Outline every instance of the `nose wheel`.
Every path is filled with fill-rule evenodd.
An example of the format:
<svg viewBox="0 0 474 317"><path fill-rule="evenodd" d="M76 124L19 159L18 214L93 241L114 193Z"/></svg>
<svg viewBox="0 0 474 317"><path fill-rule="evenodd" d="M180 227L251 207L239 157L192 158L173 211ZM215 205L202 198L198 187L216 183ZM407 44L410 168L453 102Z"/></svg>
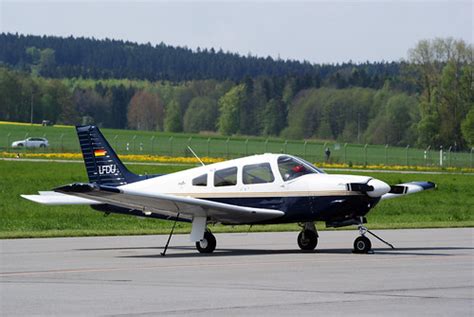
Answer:
<svg viewBox="0 0 474 317"><path fill-rule="evenodd" d="M354 240L354 247L353 252L356 253L369 253L372 247L372 245L370 239L365 236L360 236Z"/></svg>

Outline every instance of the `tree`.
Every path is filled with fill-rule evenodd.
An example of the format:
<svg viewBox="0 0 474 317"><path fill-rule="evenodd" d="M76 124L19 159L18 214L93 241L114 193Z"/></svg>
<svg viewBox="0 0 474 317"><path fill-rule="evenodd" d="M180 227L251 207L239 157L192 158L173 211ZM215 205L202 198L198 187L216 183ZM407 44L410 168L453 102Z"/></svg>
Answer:
<svg viewBox="0 0 474 317"><path fill-rule="evenodd" d="M460 129L460 125L468 110L472 94L472 85L463 83L463 81L472 82L472 70L470 71L471 76L464 76L466 69L472 69L473 61L473 51L472 46L467 44L462 40L436 38L436 39L419 41L415 47L409 51L409 59L411 63L407 65L407 73L411 74L420 88L421 94L419 99L421 114L421 119L418 124L419 138L419 143L423 145L439 145L456 144L462 148L465 144Z"/></svg>
<svg viewBox="0 0 474 317"><path fill-rule="evenodd" d="M324 116L323 116L320 122L320 124L316 134L319 138L327 140L329 139L333 139L334 137L331 130L328 118Z"/></svg>
<svg viewBox="0 0 474 317"><path fill-rule="evenodd" d="M357 123L353 121L352 122L348 122L345 126L342 133L339 138L340 138L341 141L354 143L358 141L357 138L357 134L358 132Z"/></svg>
<svg viewBox="0 0 474 317"><path fill-rule="evenodd" d="M107 121L104 122L104 126L113 128L122 129L127 128L128 116L128 108L131 103L131 99L135 94L135 89L130 87L126 87L122 84L118 85L115 85L109 88L107 94L108 94L107 98L110 99L110 115ZM157 108L159 113L162 113L161 101L157 101L158 105ZM149 97L151 96L146 94L141 97L143 97L146 95ZM160 116L159 120L163 120Z"/></svg>
<svg viewBox="0 0 474 317"><path fill-rule="evenodd" d="M53 105L52 107L59 115L57 118L57 123L63 124L67 124L72 125L80 123L79 115L75 107L71 93L59 80L53 80L48 83L47 92L51 97L51 100Z"/></svg>
<svg viewBox="0 0 474 317"><path fill-rule="evenodd" d="M461 145L463 143L460 127L461 120L465 114L462 108L462 103L460 99L459 82L456 75L456 66L454 65L454 61L449 61L443 68L440 80L438 111L441 119L439 128L440 140L442 144L453 144L455 143Z"/></svg>
<svg viewBox="0 0 474 317"><path fill-rule="evenodd" d="M55 60L55 51L50 48L43 49L39 49L35 47L29 47L25 50L31 65L31 71L34 76L42 75L45 76L49 76L54 73L54 69L56 65Z"/></svg>
<svg viewBox="0 0 474 317"><path fill-rule="evenodd" d="M403 94L398 94L391 97L388 101L386 107L386 113L387 123L386 127L387 139L386 143L396 145L404 145L411 143L406 139L410 137L410 127L412 123L411 109L416 109L417 104L416 101Z"/></svg>
<svg viewBox="0 0 474 317"><path fill-rule="evenodd" d="M18 107L21 102L21 89L20 81L19 77L12 72L8 71L6 68L0 67L0 120L14 121L18 121Z"/></svg>
<svg viewBox="0 0 474 317"><path fill-rule="evenodd" d="M254 81L248 75L244 81L243 88L244 86L243 94L241 94L239 102L239 110L240 114L239 127L239 133L249 135L254 133L255 126L257 125L258 118L256 118L255 108L255 101L252 97L254 93Z"/></svg>
<svg viewBox="0 0 474 317"><path fill-rule="evenodd" d="M285 104L281 100L271 99L266 105L264 113L264 125L263 134L268 135L278 136L283 129L286 125L286 119L287 113Z"/></svg>
<svg viewBox="0 0 474 317"><path fill-rule="evenodd" d="M55 52L54 50L50 48L46 48L46 49L41 50L39 62L39 71L41 75L45 76L49 76L53 74L54 74L54 69L56 64L55 57Z"/></svg>
<svg viewBox="0 0 474 317"><path fill-rule="evenodd" d="M86 120L90 123L93 123L99 126L106 126L109 120L110 114L110 101L108 97L100 95L96 90L92 89L87 89L75 88L73 95L73 100L77 110L81 115L83 117L88 117L93 119Z"/></svg>
<svg viewBox="0 0 474 317"><path fill-rule="evenodd" d="M191 102L185 114L184 119L183 127L185 132L191 132L193 133L203 131L216 131L216 122L218 115L218 108L216 100L208 97L195 97Z"/></svg>
<svg viewBox="0 0 474 317"><path fill-rule="evenodd" d="M144 90L140 90L135 93L130 102L128 113L128 126L133 129L142 130L161 130L163 119L163 106L158 95Z"/></svg>
<svg viewBox="0 0 474 317"><path fill-rule="evenodd" d="M164 130L168 132L182 132L183 130L182 115L181 108L179 104L176 100L172 100L170 104L169 103L166 109L166 114L164 126Z"/></svg>
<svg viewBox="0 0 474 317"><path fill-rule="evenodd" d="M240 124L240 113L241 105L245 97L245 89L244 85L239 85L234 87L222 97L220 98L219 103L219 109L220 115L218 121L218 126L219 132L225 135L230 135L238 132Z"/></svg>
<svg viewBox="0 0 474 317"><path fill-rule="evenodd" d="M462 123L461 128L464 139L465 139L469 146L474 147L474 108L473 106Z"/></svg>

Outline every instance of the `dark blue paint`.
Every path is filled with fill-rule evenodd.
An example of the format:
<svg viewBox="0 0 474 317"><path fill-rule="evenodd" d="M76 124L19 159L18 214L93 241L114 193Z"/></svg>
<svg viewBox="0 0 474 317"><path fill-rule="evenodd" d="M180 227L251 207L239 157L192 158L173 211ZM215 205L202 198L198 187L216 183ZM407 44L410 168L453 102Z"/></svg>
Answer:
<svg viewBox="0 0 474 317"><path fill-rule="evenodd" d="M281 210L285 212L285 216L267 221L255 223L241 223L244 224L274 224L304 222L322 221L331 223L347 221L349 219L358 219L366 215L378 202L379 198L374 199L364 195L358 195L356 196L324 196L302 197L294 197L230 198L208 199L213 201L242 206L257 208L265 208ZM175 220L176 218L153 213L149 215L145 215L139 210L132 209L106 204L92 205L91 207L96 210L108 213L116 213L168 220ZM189 220L183 219L177 221L190 222ZM210 221L214 220L211 217Z"/></svg>
<svg viewBox="0 0 474 317"><path fill-rule="evenodd" d="M274 209L284 211L285 215L279 218L259 223L260 224L271 224L318 221L333 222L356 218L366 215L378 202L380 198L371 198L365 195L355 195L353 196L322 196L300 197L286 197L238 198L222 198L208 199L213 201L242 206L249 207Z"/></svg>
<svg viewBox="0 0 474 317"><path fill-rule="evenodd" d="M85 126L76 126L77 133L86 169L90 183L94 183L102 185L114 186L118 186L143 180L149 178L155 177L161 175L138 175L131 172L126 168L108 142L100 131L96 126L87 125ZM113 174L105 173L100 174L100 168L111 167L117 168ZM95 156L94 152L97 150L106 150L106 155L102 156Z"/></svg>
<svg viewBox="0 0 474 317"><path fill-rule="evenodd" d="M412 184L417 185L421 187L425 190L432 189L436 187L435 183L431 182L421 181L414 181L407 184Z"/></svg>

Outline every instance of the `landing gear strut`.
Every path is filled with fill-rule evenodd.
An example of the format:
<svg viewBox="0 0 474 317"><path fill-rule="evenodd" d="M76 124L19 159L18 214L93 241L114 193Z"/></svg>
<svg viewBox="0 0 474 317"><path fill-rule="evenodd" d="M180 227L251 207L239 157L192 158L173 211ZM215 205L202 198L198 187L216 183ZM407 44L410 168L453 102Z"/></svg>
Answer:
<svg viewBox="0 0 474 317"><path fill-rule="evenodd" d="M207 229L204 234L204 236L202 240L196 242L196 246L197 250L201 253L211 253L215 250L216 246L216 239L214 235Z"/></svg>
<svg viewBox="0 0 474 317"><path fill-rule="evenodd" d="M353 252L356 253L363 253L367 254L371 251L372 245L370 239L366 237L366 233L370 234L379 240L393 249L395 249L395 247L391 244L381 238L374 233L369 230L364 226L362 225L363 221L361 218L361 221L358 227L358 228L360 235L359 237L355 239Z"/></svg>
<svg viewBox="0 0 474 317"><path fill-rule="evenodd" d="M180 215L178 212L174 222L169 236L166 244L164 248L163 252L161 252L161 256L165 256L170 242L172 236L174 232L175 227Z"/></svg>
<svg viewBox="0 0 474 317"><path fill-rule="evenodd" d="M303 230L299 233L297 240L299 246L301 250L308 251L314 250L316 248L318 241L318 234L315 226L313 222L308 222L301 225L299 226L301 226Z"/></svg>

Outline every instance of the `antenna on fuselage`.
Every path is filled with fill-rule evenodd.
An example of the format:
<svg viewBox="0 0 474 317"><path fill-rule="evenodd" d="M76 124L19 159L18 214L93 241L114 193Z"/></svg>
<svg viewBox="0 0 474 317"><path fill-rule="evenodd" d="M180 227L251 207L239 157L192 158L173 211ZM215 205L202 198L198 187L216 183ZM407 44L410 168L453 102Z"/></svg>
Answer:
<svg viewBox="0 0 474 317"><path fill-rule="evenodd" d="M192 149L190 146L187 146L187 147L190 151L195 157L202 165L202 166L206 166L205 165L203 162Z"/></svg>

